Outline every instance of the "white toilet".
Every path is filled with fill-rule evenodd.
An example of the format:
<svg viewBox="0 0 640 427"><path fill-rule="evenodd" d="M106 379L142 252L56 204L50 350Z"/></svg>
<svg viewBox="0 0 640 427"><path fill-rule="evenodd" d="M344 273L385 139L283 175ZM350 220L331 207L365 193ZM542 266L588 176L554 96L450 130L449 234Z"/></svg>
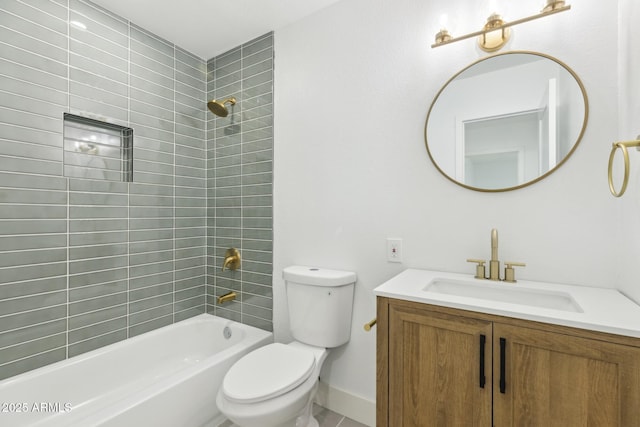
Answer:
<svg viewBox="0 0 640 427"><path fill-rule="evenodd" d="M321 368L330 348L337 347L349 341L350 337L353 297L356 273L300 266L293 266L283 269L290 319L290 329L295 341L288 344L275 343L257 349L238 360L226 374L216 400L219 409L225 416L240 427L319 427L311 412Z"/></svg>

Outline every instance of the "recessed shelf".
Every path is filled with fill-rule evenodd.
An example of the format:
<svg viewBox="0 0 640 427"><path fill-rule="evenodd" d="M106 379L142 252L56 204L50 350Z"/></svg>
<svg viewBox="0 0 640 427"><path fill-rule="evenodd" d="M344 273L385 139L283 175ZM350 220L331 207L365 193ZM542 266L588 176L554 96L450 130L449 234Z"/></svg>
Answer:
<svg viewBox="0 0 640 427"><path fill-rule="evenodd" d="M133 182L133 129L118 125L76 115L64 113L64 176L68 177L128 182Z"/></svg>

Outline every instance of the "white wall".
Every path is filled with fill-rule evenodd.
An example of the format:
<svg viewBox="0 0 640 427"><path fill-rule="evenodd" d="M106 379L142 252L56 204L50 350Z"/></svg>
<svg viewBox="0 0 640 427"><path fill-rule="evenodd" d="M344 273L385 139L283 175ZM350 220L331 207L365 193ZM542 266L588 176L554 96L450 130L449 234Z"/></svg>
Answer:
<svg viewBox="0 0 640 427"><path fill-rule="evenodd" d="M622 242L628 237L617 224L621 217L620 202L609 194L606 171L610 144L618 133L617 33L618 12L612 3L595 0L575 1L571 11L515 27L513 37L506 49L539 51L554 56L572 67L584 82L590 102L589 123L581 145L563 167L546 179L522 190L494 194L474 192L453 184L438 173L426 154L423 137L424 123L432 98L451 75L484 55L471 39L436 49L430 48L442 12L455 18L450 30L456 35L479 28L491 11L480 8L484 2L461 0L430 2L419 0L343 0L333 6L275 33L274 302L274 324L277 340L289 340L282 271L289 264L305 264L356 271L358 275L351 342L333 353L327 361L321 378L331 386L372 401L375 397L375 333L365 333L361 326L375 316L374 288L407 267L473 273L473 266L464 261L469 257L489 257L490 228L500 230L500 258L528 263L518 273L520 278L607 287L622 287L640 297L639 287L632 283L634 264L617 262L621 248L632 249L637 260L640 246ZM505 3L504 17L515 19L538 11L544 2L538 0ZM385 262L385 238L403 237L404 263L395 264ZM640 195L640 182L629 190ZM639 211L637 196L632 208Z"/></svg>
<svg viewBox="0 0 640 427"><path fill-rule="evenodd" d="M637 30L637 25L640 20L640 3L636 0L620 0L620 54L619 71L620 109L619 132L617 140L626 140L633 139L640 134L640 56L640 34ZM617 204L621 211L619 225L620 235L625 237L620 239L618 251L620 258L620 289L635 300L640 302L640 152L630 149L631 171L629 187L622 199L618 200Z"/></svg>

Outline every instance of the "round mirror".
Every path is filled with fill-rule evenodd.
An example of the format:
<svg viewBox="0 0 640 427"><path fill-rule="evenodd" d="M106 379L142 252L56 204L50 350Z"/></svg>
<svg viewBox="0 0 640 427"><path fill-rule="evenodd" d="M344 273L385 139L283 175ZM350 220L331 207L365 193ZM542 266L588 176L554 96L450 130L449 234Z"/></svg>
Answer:
<svg viewBox="0 0 640 427"><path fill-rule="evenodd" d="M585 130L588 116L588 102L584 87L576 74L564 64L556 59L539 53L525 52L509 52L488 57L476 62L454 75L437 94L428 113L425 129L425 140L428 153L436 168L453 182L472 190L493 192L514 190L531 184L547 176L563 164L575 150Z"/></svg>

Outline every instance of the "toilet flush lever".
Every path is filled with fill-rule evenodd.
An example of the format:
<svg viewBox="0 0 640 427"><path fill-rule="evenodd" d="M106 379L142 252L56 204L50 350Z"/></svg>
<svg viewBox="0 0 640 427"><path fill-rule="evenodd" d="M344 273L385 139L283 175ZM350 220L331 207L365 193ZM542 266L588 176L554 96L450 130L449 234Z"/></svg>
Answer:
<svg viewBox="0 0 640 427"><path fill-rule="evenodd" d="M365 323L364 326L364 330L366 331L370 331L372 328L377 322L377 318L375 318L369 322Z"/></svg>

